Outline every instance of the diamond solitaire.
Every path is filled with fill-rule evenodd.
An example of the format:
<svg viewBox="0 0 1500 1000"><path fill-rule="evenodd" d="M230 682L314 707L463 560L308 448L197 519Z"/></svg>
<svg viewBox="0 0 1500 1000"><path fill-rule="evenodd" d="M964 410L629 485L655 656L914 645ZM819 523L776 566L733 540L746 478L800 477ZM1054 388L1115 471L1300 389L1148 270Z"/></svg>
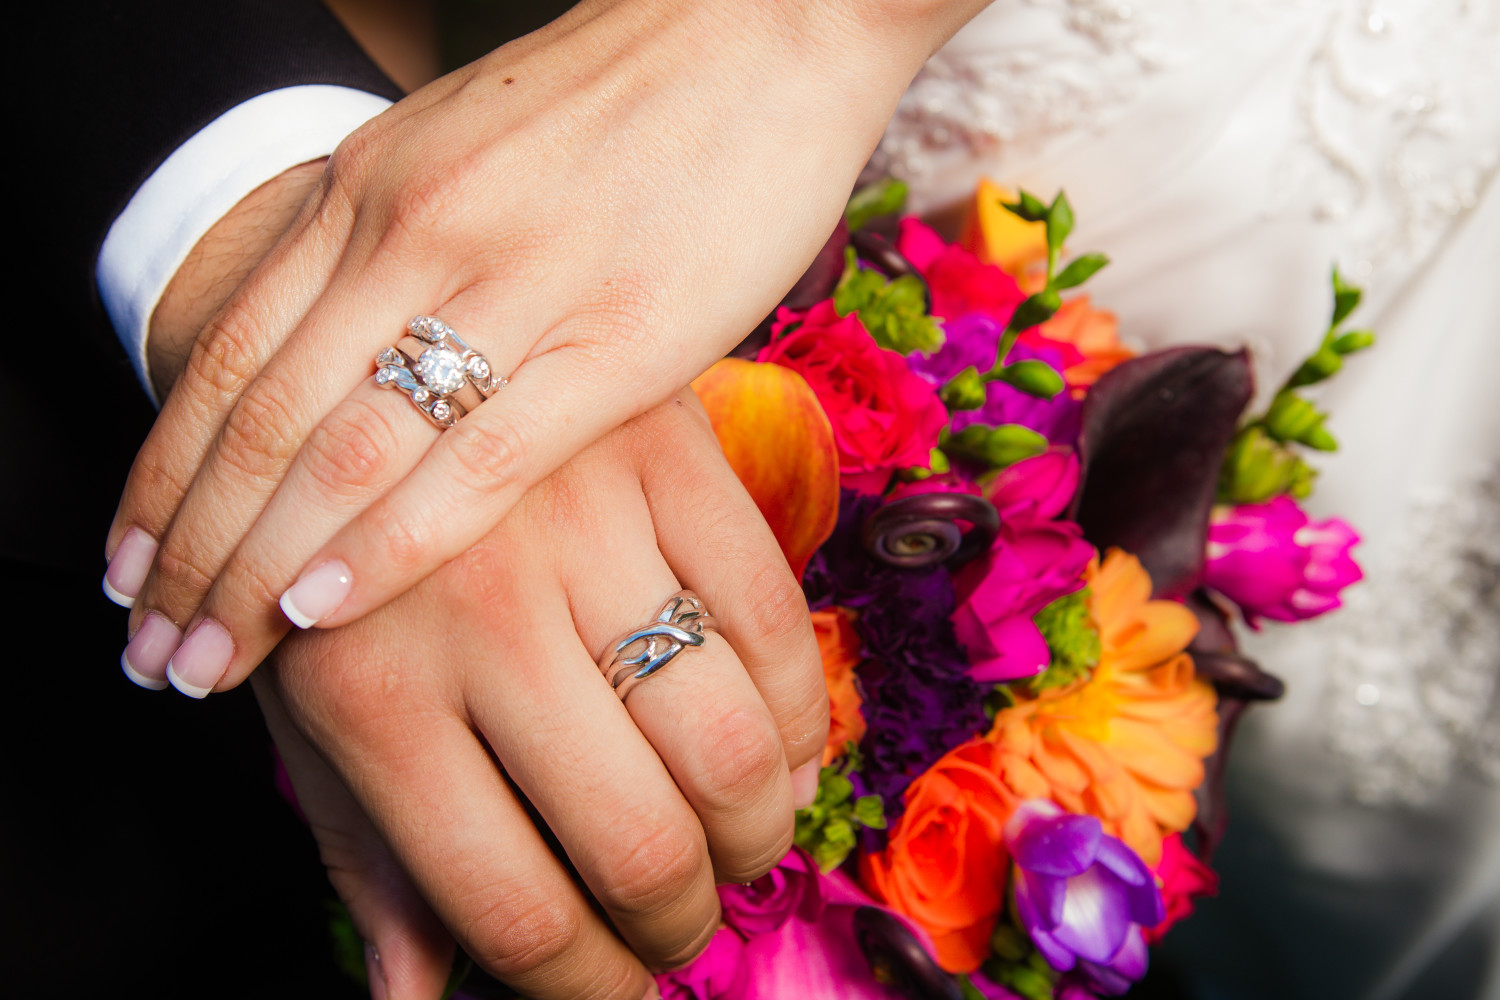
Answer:
<svg viewBox="0 0 1500 1000"><path fill-rule="evenodd" d="M458 353L445 347L432 347L422 352L415 367L416 373L428 387L443 395L454 393L465 385L465 362Z"/></svg>

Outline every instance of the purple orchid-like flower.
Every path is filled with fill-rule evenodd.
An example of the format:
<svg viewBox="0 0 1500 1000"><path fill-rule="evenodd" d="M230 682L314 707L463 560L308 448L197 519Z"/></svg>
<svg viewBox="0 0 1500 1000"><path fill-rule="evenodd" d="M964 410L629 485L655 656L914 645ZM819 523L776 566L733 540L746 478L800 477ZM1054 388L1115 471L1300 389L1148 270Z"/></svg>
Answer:
<svg viewBox="0 0 1500 1000"><path fill-rule="evenodd" d="M1214 509L1207 539L1204 583L1238 605L1253 628L1261 617L1291 623L1320 615L1342 606L1340 592L1364 576L1350 552L1361 539L1351 526L1338 517L1314 523L1291 497L1283 495L1264 503Z"/></svg>
<svg viewBox="0 0 1500 1000"><path fill-rule="evenodd" d="M1104 833L1098 817L1069 814L1049 801L1036 799L1021 803L1003 829L1004 842L1015 864L1014 895L1019 922L1048 963L1060 971L1085 978L1094 992L1118 996L1145 973L1148 955L1141 928L1159 923L1165 914L1162 899L1149 867L1121 841Z"/></svg>

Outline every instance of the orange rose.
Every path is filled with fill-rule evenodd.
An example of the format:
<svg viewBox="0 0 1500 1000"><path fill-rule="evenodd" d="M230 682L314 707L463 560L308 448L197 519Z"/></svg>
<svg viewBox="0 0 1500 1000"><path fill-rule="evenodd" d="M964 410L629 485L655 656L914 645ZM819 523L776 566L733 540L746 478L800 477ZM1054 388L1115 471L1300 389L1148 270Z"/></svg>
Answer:
<svg viewBox="0 0 1500 1000"><path fill-rule="evenodd" d="M862 700L855 681L854 669L862 662L860 640L852 626L856 613L844 608L836 607L811 613L820 651L830 703L830 727L822 765L827 766L843 755L847 741L859 743L865 734L866 724L861 712Z"/></svg>
<svg viewBox="0 0 1500 1000"><path fill-rule="evenodd" d="M950 972L974 971L989 953L989 940L1004 905L1009 859L1003 844L1002 829L1019 800L999 779L998 746L975 739L951 751L913 782L903 797L907 808L891 832L884 852L865 856L862 862L863 883L875 896L921 925L933 939L939 964Z"/></svg>
<svg viewBox="0 0 1500 1000"><path fill-rule="evenodd" d="M1117 318L1113 313L1095 308L1086 294L1069 299L1053 317L1040 326L1039 333L1047 339L1071 345L1083 355L1083 360L1068 367L1063 373L1067 383L1076 397L1096 382L1098 378L1122 362L1135 357L1135 352L1125 347L1119 340Z"/></svg>

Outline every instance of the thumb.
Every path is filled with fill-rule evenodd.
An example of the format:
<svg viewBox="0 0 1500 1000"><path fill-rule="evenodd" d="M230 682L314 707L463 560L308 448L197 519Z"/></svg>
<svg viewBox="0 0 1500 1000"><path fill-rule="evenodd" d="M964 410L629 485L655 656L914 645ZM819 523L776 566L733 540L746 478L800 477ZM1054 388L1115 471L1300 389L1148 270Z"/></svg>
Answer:
<svg viewBox="0 0 1500 1000"><path fill-rule="evenodd" d="M437 1000L444 995L455 951L454 940L424 900L350 791L291 721L267 671L259 671L251 681L300 808L313 833L333 887L349 911L353 924L365 943L365 963L372 1000Z"/></svg>

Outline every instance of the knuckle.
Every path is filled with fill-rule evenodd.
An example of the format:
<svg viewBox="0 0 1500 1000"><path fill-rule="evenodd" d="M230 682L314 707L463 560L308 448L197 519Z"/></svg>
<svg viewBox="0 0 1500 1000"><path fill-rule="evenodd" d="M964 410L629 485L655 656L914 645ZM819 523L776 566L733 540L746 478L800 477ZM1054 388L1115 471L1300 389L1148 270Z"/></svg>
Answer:
<svg viewBox="0 0 1500 1000"><path fill-rule="evenodd" d="M639 918L648 918L667 909L688 892L707 870L707 852L700 840L675 826L658 823L636 824L634 837L623 838L631 847L602 874L598 893L600 901L611 912Z"/></svg>
<svg viewBox="0 0 1500 1000"><path fill-rule="evenodd" d="M783 648L800 646L815 650L816 642L805 594L783 561L766 558L752 573L746 593L756 595L744 610L745 619L741 622L753 642Z"/></svg>
<svg viewBox="0 0 1500 1000"><path fill-rule="evenodd" d="M461 421L444 433L441 443L449 449L458 480L475 494L492 494L512 484L520 478L528 448L524 434L514 421L505 421L486 428L471 420Z"/></svg>
<svg viewBox="0 0 1500 1000"><path fill-rule="evenodd" d="M571 899L536 897L518 899L512 892L501 890L493 893L495 899L467 921L462 934L474 958L500 979L526 978L560 962L577 946L583 935L583 912Z"/></svg>
<svg viewBox="0 0 1500 1000"><path fill-rule="evenodd" d="M160 548L156 557L156 587L169 607L185 599L187 595L201 596L209 590L216 575L208 564L203 553L172 536Z"/></svg>
<svg viewBox="0 0 1500 1000"><path fill-rule="evenodd" d="M397 437L388 420L376 407L356 396L346 400L315 428L304 446L303 453L309 473L326 494L337 496L355 494L380 480L398 446Z"/></svg>
<svg viewBox="0 0 1500 1000"><path fill-rule="evenodd" d="M717 806L724 808L756 796L759 791L774 782L785 766L779 735L756 713L737 707L720 715L706 731L713 734L706 746L705 776L708 787L704 791Z"/></svg>
<svg viewBox="0 0 1500 1000"><path fill-rule="evenodd" d="M233 297L224 306L191 348L181 384L202 403L212 404L221 399L238 397L250 384L259 370L258 325L247 304L238 297Z"/></svg>
<svg viewBox="0 0 1500 1000"><path fill-rule="evenodd" d="M220 433L219 454L230 467L254 479L267 479L279 476L295 452L294 390L279 379L261 377L242 395L229 414Z"/></svg>

